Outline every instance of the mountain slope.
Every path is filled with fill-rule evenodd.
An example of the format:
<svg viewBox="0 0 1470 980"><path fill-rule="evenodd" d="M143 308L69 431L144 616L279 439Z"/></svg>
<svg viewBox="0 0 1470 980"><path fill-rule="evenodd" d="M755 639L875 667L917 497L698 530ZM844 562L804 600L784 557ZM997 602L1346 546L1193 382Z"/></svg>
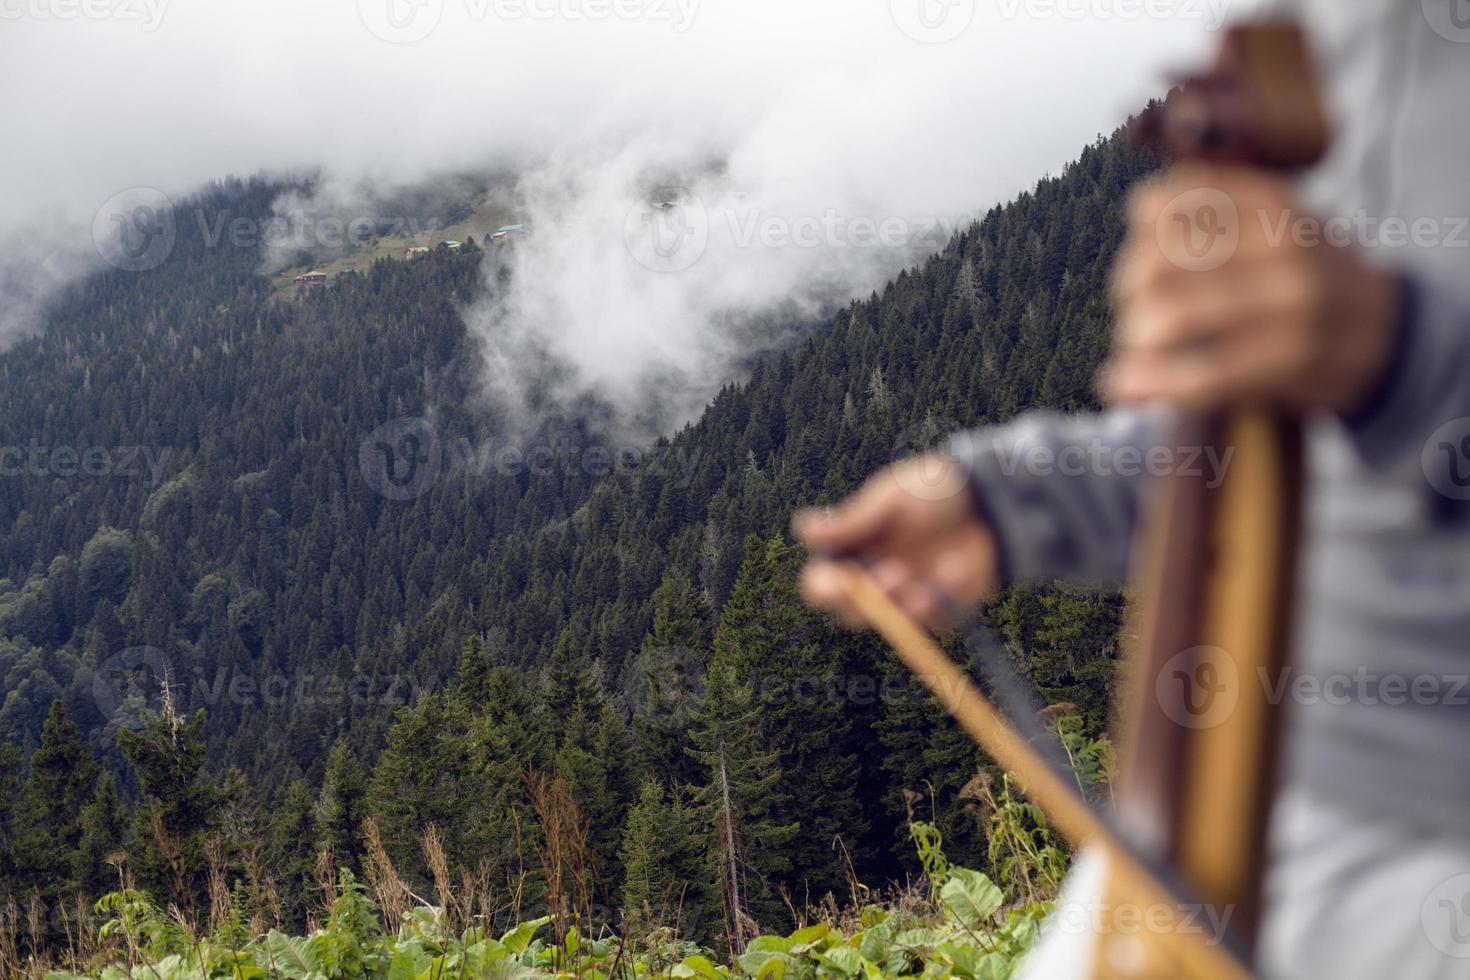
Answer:
<svg viewBox="0 0 1470 980"><path fill-rule="evenodd" d="M796 349L758 362L749 380L724 387L697 422L626 461L571 409L532 438L544 456L504 458L497 420L474 407L476 348L456 310L496 284L477 248L376 265L290 303L272 303L253 250L209 245L186 219L170 260L148 274L108 273L79 284L56 305L43 335L0 355L0 446L44 447L48 459L0 481L0 740L32 752L56 697L133 800L164 808L133 739L166 671L181 711L204 708L202 781L240 817L230 834L274 840L274 874L299 887L317 842L362 861L357 819L375 816L400 867L424 873L416 836L431 818L449 839L452 859L471 865L531 813L522 778L527 763L563 776L587 817L610 904L617 902L622 818L648 777L676 787L707 817L712 746L748 741L738 768L748 826L770 842L750 868L765 914L779 914L778 888L816 896L844 880L840 833L864 877L899 876L893 844L909 790L924 791L957 850L978 853L983 838L959 791L974 776L979 754L910 689L872 640L841 636L796 605L791 585L800 556L779 537L794 506L838 499L875 468L960 426L1004 419L1031 405L1091 408L1090 377L1107 345L1106 269L1122 232L1122 192L1154 163L1116 134L1084 149L1076 163L964 230L938 255L843 311ZM1019 660L1050 697L1078 702L1095 732L1107 691L1117 598L1027 591L1009 595L996 615ZM189 206L264 218L278 187L230 181ZM122 839L144 879L164 873L139 808ZM75 472L54 449L107 451L103 476ZM40 873L11 853L4 885L22 889ZM214 815L177 831L188 840L223 831ZM25 814L8 813L6 841L25 837ZM150 466L121 471L131 447ZM531 845L519 842L514 859L535 865Z"/></svg>

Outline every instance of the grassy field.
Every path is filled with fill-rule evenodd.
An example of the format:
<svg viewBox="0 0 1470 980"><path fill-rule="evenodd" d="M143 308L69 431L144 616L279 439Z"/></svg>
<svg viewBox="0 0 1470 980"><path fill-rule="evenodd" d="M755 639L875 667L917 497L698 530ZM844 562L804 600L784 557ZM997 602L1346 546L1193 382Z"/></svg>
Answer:
<svg viewBox="0 0 1470 980"><path fill-rule="evenodd" d="M271 277L276 295L284 297L296 294L295 277L313 269L327 272L328 280L346 271L366 272L380 258L404 259L405 250L411 246L426 246L431 248L447 240L463 241L472 236L479 244L500 226L517 223L520 219L507 203L493 193L480 196L472 203L472 215L462 221L414 234L388 235L378 238L337 258L308 265L295 265L276 272Z"/></svg>

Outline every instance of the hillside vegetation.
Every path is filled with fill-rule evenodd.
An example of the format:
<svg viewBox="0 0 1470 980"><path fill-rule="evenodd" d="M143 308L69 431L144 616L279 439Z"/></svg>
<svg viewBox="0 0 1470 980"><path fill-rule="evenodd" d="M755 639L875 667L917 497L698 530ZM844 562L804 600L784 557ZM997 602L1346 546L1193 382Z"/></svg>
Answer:
<svg viewBox="0 0 1470 980"><path fill-rule="evenodd" d="M832 920L907 882L936 891L921 928L952 928L941 891L951 879L915 858L910 826L931 824L957 862L988 875L1016 911L1045 900L1064 857L1038 817L870 638L841 633L799 604L792 588L802 555L782 534L795 506L839 499L874 469L964 426L1005 419L1034 404L1084 410L1110 328L1105 286L1125 188L1154 165L1117 134L1085 148L1075 163L956 235L942 252L833 316L795 349L759 360L746 380L723 387L697 421L614 467L621 448L597 433L595 405L570 406L532 437L550 465L485 465L505 433L474 395L479 351L457 311L513 275L472 246L338 276L330 287L279 303L252 250L210 246L183 220L172 257L151 273L102 273L75 286L53 306L44 333L0 355L0 446L108 450L109 469L96 476L50 460L0 481L0 896L10 895L14 960L66 946L74 913L108 892L109 950L185 956L186 937L228 930L214 950L271 949L264 930L300 931L332 921L322 882L401 880L411 896L378 911L390 924L422 905L409 927L466 952L546 913L560 925L533 956L566 956L572 914L582 937L676 933L718 960L762 937ZM1093 782L1108 770L1104 734L1120 596L1029 587L1010 591L988 613L1014 661L1050 701L1076 706L1054 722ZM433 474L404 495L373 470L374 451L405 438L438 451ZM281 187L230 180L186 207L264 218ZM840 938L792 938L798 960L867 931L848 922ZM426 900L443 876L460 903ZM355 899L340 914L369 916Z"/></svg>

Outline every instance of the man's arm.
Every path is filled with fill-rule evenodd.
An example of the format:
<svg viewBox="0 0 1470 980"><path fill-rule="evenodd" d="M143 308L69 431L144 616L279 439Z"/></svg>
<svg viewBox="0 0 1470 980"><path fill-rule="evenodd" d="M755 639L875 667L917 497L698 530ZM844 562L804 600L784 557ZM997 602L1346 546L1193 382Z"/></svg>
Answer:
<svg viewBox="0 0 1470 980"><path fill-rule="evenodd" d="M1470 382L1470 294L1444 284L1406 277L1402 280L1396 340L1387 370L1366 402L1347 419L1365 462L1376 468L1387 468L1418 452L1422 455L1428 480L1438 489L1457 487L1470 479L1465 470L1470 462Z"/></svg>
<svg viewBox="0 0 1470 980"><path fill-rule="evenodd" d="M1196 447L1173 447L1161 441L1167 430L1167 414L1157 409L1119 411L1093 416L1067 417L1040 411L1025 414L1011 424L964 433L953 440L949 450L968 475L975 505L990 529L996 544L998 584L1055 579L1091 584L1116 584L1123 581L1145 495L1154 477L1176 466L1199 466L1208 479L1227 461L1214 462Z"/></svg>
<svg viewBox="0 0 1470 980"><path fill-rule="evenodd" d="M801 581L807 600L857 626L859 622L836 562L854 557L867 561L878 584L908 613L935 627L952 625L957 610L977 603L999 586L1012 581L1064 578L1100 584L1122 580L1148 476L1177 464L1181 458L1157 444L1165 421L1157 412L1132 411L1073 418L1033 412L1007 426L983 429L957 439L948 454L934 454L901 462L873 476L859 492L833 509L801 511L792 522L796 536L814 552Z"/></svg>

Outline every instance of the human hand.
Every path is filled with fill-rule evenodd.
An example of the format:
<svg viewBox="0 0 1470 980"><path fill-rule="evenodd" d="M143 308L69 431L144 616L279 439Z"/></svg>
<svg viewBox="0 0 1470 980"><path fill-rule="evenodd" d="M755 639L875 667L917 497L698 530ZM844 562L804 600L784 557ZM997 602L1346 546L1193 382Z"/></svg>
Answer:
<svg viewBox="0 0 1470 980"><path fill-rule="evenodd" d="M836 563L848 556L870 560L873 579L909 614L935 628L953 625L954 615L978 602L996 587L997 573L996 547L991 533L975 508L967 476L960 464L946 455L932 454L901 462L874 475L857 493L828 512L812 509L798 513L793 520L793 533L814 555L800 578L803 597L814 607L834 613L850 626L861 623Z"/></svg>
<svg viewBox="0 0 1470 980"><path fill-rule="evenodd" d="M1113 353L1100 378L1103 395L1112 402L1163 400L1188 409L1206 410L1241 401L1262 401L1299 409L1328 409L1345 415L1363 403L1387 368L1396 336L1397 280L1363 261L1358 248L1296 209L1289 185L1280 177L1244 167L1188 163L1133 191L1128 206L1129 231L1115 264L1113 289L1117 315Z"/></svg>

